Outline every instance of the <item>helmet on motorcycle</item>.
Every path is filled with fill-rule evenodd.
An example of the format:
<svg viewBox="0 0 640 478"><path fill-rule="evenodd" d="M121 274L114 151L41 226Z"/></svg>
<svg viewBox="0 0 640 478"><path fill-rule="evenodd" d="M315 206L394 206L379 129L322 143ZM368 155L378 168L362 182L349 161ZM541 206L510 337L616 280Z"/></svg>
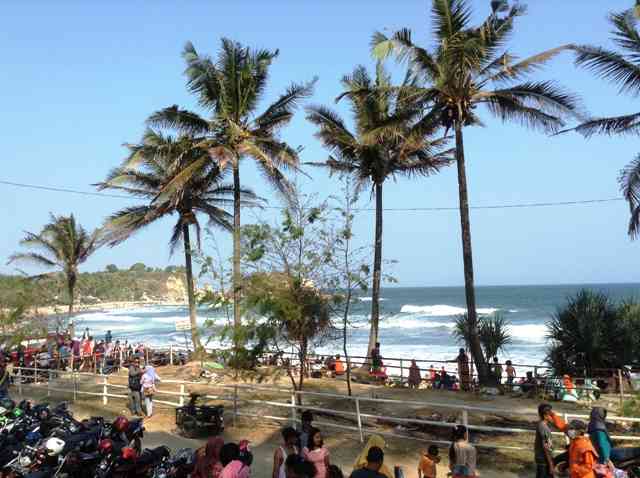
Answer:
<svg viewBox="0 0 640 478"><path fill-rule="evenodd" d="M25 439L27 443L32 445L38 442L42 439L42 435L37 431L31 431L26 434L26 435Z"/></svg>
<svg viewBox="0 0 640 478"><path fill-rule="evenodd" d="M123 432L126 431L129 425L129 421L126 417L122 416L119 416L114 420L113 425L113 429L119 432Z"/></svg>
<svg viewBox="0 0 640 478"><path fill-rule="evenodd" d="M9 411L14 409L15 407L15 402L9 398L4 398L0 399L0 406L4 408Z"/></svg>
<svg viewBox="0 0 640 478"><path fill-rule="evenodd" d="M99 443L98 447L98 451L102 454L106 455L111 453L113 450L113 441L110 439L102 439Z"/></svg>
<svg viewBox="0 0 640 478"><path fill-rule="evenodd" d="M48 456L56 456L60 454L63 450L65 446L65 442L59 438L53 437L48 439L45 443L46 452Z"/></svg>
<svg viewBox="0 0 640 478"><path fill-rule="evenodd" d="M134 448L128 447L124 447L122 450L122 458L125 460L134 460L137 458L137 454Z"/></svg>

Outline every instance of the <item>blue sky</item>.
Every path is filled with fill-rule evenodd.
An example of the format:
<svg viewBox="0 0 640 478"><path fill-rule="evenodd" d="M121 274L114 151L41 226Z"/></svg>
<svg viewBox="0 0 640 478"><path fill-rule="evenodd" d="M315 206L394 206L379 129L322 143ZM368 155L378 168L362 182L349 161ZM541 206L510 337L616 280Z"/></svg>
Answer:
<svg viewBox="0 0 640 478"><path fill-rule="evenodd" d="M373 67L368 45L373 31L411 27L416 40L426 44L430 25L427 0L271 1L97 1L6 1L0 19L0 89L3 93L0 121L2 147L0 180L91 190L126 154L121 143L138 141L146 117L155 110L173 104L196 108L185 89L181 48L190 39L198 50L214 54L223 35L253 46L281 50L273 66L267 99L272 99L291 82L320 77L311 104L331 104L340 91L339 78L361 63ZM636 280L639 245L626 237L627 207L621 202L588 206L473 211L471 219L477 283L484 284L623 282ZM470 202L476 205L618 197L617 173L638 151L635 139L595 137L588 141L574 134L550 138L514 125L505 125L485 115L487 127L466 130ZM403 286L463 284L458 212L390 212L385 213L384 257L398 261L393 272ZM570 42L610 45L607 12L629 8L632 0L584 1L529 1L529 14L520 20L510 49L520 57ZM4 265L5 258L15 251L23 230L37 231L52 212L60 214L73 212L86 227L98 227L107 214L133 202L23 189L0 185L0 214L4 225L0 240L0 273L14 270ZM638 111L633 98L617 96L614 87L573 67L571 57L565 54L534 78L553 78L582 96L590 113L601 115ZM125 267L138 260L157 267L180 262L180 253L170 259L167 245L171 222L154 225L118 248L101 250L84 268L95 271L110 263ZM432 178L387 183L385 194L385 207L457 206L456 169L451 168ZM283 134L292 144L304 146L303 161L318 161L327 157L301 113ZM325 195L338 191L334 181L315 169L312 181L305 181L305 190ZM264 196L271 194L249 163L243 164L243 181ZM364 212L357 219L356 232L361 242L369 241L373 231L373 214ZM487 13L489 1L473 0L478 20ZM230 238L218 235L224 253L230 251Z"/></svg>

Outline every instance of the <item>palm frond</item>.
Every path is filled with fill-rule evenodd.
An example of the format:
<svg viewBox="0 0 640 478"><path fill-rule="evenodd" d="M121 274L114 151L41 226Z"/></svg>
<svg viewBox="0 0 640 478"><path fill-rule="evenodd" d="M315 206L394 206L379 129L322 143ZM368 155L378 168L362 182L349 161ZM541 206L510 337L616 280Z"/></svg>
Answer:
<svg viewBox="0 0 640 478"><path fill-rule="evenodd" d="M188 135L205 135L209 131L210 126L208 122L195 113L184 109L180 109L178 105L174 105L153 113L146 121L149 126L157 128L169 128Z"/></svg>
<svg viewBox="0 0 640 478"><path fill-rule="evenodd" d="M433 0L431 12L434 39L437 43L448 41L452 38L468 29L471 18L471 9L467 0Z"/></svg>
<svg viewBox="0 0 640 478"><path fill-rule="evenodd" d="M260 132L267 132L271 133L288 123L293 116L294 111L299 105L300 101L311 96L316 82L318 78L314 78L311 82L304 84L292 84L283 95L282 95L264 111L261 115L256 118L255 122Z"/></svg>
<svg viewBox="0 0 640 478"><path fill-rule="evenodd" d="M47 257L42 254L31 252L27 253L20 253L12 254L9 258L7 264L18 262L23 263L30 263L34 265L52 268L58 266L57 262L54 261Z"/></svg>
<svg viewBox="0 0 640 478"><path fill-rule="evenodd" d="M537 71L543 67L546 63L563 52L572 48L572 45L564 45L537 54L515 63L511 63L516 59L508 53L505 53L496 59L489 65L480 72L479 78L488 82L498 82L518 80L522 80L528 75Z"/></svg>
<svg viewBox="0 0 640 478"><path fill-rule="evenodd" d="M640 94L640 66L630 61L621 54L598 47L588 46L573 46L576 53L575 63L595 73L604 79L619 85L619 93L630 93L634 95Z"/></svg>
<svg viewBox="0 0 640 478"><path fill-rule="evenodd" d="M586 137L590 137L595 134L603 134L607 135L620 134L627 134L636 135L640 133L640 113L631 114L616 117L604 118L597 118L591 119L568 131L576 131L582 134Z"/></svg>
<svg viewBox="0 0 640 478"><path fill-rule="evenodd" d="M628 228L628 233L633 239L637 238L640 232L640 155L639 155L621 171L619 178L619 183L621 191L628 203L630 208L631 216Z"/></svg>
<svg viewBox="0 0 640 478"><path fill-rule="evenodd" d="M617 13L613 13L608 17L614 27L613 36L613 41L621 48L627 51L632 61L638 63L640 60L640 35L637 26L637 18L632 11L626 11Z"/></svg>

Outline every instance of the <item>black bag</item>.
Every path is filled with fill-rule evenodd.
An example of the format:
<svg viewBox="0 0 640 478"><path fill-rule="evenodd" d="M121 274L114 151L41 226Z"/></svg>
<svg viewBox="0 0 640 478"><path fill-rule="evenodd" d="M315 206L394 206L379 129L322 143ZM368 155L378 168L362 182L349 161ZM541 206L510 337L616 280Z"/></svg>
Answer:
<svg viewBox="0 0 640 478"><path fill-rule="evenodd" d="M130 373L128 377L128 382L130 390L135 391L140 391L141 387L141 374L131 375Z"/></svg>

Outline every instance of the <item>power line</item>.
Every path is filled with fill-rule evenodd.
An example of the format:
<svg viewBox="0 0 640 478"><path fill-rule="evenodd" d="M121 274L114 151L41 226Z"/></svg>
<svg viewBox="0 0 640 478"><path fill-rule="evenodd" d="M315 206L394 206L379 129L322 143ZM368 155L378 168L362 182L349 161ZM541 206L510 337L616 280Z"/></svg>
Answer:
<svg viewBox="0 0 640 478"><path fill-rule="evenodd" d="M598 204L624 201L625 199L621 197L615 197L613 198L595 199L549 202L540 202L522 203L476 206L470 206L470 209L478 210L487 209L506 209L529 208L551 207ZM91 196L124 199L130 200L135 198L131 196L113 194L98 192L84 191L67 188L37 185L0 180L0 184L16 187L31 189ZM384 211L397 212L417 212L458 211L459 207L416 207L414 208L384 208ZM375 208L354 208L353 211L375 211ZM266 206L265 209L283 209L283 207L277 206Z"/></svg>

